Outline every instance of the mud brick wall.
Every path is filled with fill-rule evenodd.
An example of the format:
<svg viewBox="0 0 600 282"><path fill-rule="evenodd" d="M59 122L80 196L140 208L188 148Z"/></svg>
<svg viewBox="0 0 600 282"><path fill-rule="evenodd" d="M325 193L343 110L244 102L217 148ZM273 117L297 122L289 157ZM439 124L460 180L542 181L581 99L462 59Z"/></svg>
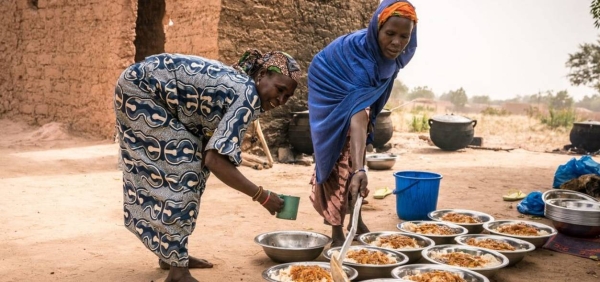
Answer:
<svg viewBox="0 0 600 282"><path fill-rule="evenodd" d="M307 110L307 97L306 74L310 61L317 52L340 35L366 27L379 2L374 0L223 0L218 28L220 59L225 62L234 63L247 48L254 48L265 52L269 50L279 50L287 52L299 62L303 72L303 76L294 97L284 106L264 114L261 118L261 126L271 147L287 146L287 130L291 116L290 112Z"/></svg>
<svg viewBox="0 0 600 282"><path fill-rule="evenodd" d="M73 0L7 0L0 3L4 15L0 20L3 27L0 36L4 40L1 44L3 61L9 60L8 72L2 72L0 79L2 87L0 115L39 124L55 121L65 122L74 130L100 136L110 137L114 128L114 121L112 117L112 95L114 83L120 72L133 58L134 51L133 44L135 19L135 6L131 1Z"/></svg>
<svg viewBox="0 0 600 282"><path fill-rule="evenodd" d="M213 0L192 1L172 0L2 0L0 4L4 16L0 18L0 58L6 68L0 73L0 118L9 118L40 125L53 121L65 123L75 132L107 138L111 138L114 133L113 94L115 82L124 68L147 55L165 52L192 54L234 63L245 49L252 48L263 50L277 49L287 51L297 59L305 74L313 55L339 35L365 27L378 1L370 0ZM304 75L295 98L284 107L262 117L263 129L272 146L286 145L290 111L306 110L306 76Z"/></svg>

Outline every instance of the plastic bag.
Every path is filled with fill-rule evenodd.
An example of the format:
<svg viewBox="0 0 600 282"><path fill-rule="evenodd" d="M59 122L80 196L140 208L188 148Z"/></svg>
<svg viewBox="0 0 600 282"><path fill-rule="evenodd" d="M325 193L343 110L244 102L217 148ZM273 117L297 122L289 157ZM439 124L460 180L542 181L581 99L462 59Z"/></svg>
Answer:
<svg viewBox="0 0 600 282"><path fill-rule="evenodd" d="M542 199L542 192L536 191L530 193L517 205L517 209L520 213L530 215L539 216L544 217L544 210L545 204Z"/></svg>
<svg viewBox="0 0 600 282"><path fill-rule="evenodd" d="M586 155L577 160L573 158L563 165L560 165L554 175L553 188L558 188L564 183L568 181L579 177L586 174L593 174L600 175L600 164L594 161L589 155Z"/></svg>

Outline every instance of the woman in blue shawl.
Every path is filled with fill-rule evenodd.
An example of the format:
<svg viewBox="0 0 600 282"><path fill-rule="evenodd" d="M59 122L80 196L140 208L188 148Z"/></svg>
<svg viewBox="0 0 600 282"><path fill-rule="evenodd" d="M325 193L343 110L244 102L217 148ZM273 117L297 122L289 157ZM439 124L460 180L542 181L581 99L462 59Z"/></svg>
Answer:
<svg viewBox="0 0 600 282"><path fill-rule="evenodd" d="M349 202L356 201L359 191L364 198L368 195L367 183L368 179L364 168L365 146L373 141L372 129L376 118L388 100L394 81L400 69L404 68L412 58L417 47L416 32L417 19L415 9L408 1L394 0L384 0L376 10L367 28L339 37L317 54L311 63L308 74L308 94L309 116L313 146L315 151L315 172L311 182L313 186L310 198L314 207L324 219L325 223L332 226L332 246L341 246L344 240L343 223ZM370 231L359 216L357 235Z"/></svg>

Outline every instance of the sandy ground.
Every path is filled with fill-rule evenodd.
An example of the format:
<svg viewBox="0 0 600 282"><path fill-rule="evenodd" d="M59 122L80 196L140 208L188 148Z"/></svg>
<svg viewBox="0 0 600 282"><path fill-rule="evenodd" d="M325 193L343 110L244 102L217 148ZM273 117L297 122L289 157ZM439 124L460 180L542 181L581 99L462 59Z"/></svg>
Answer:
<svg viewBox="0 0 600 282"><path fill-rule="evenodd" d="M40 128L33 128L0 119L0 177L2 184L0 191L0 234L6 244L0 250L0 281L162 281L168 274L157 267L157 258L123 227L121 174L117 169L116 145L110 142L89 140L72 137L57 123ZM294 221L276 219L248 197L224 185L216 178L211 178L203 198L197 227L189 242L190 253L215 263L214 269L192 270L193 275L201 281L261 281L261 272L274 264L252 240L259 233L276 230L309 230L329 234L329 229L312 208L308 199L310 188L308 184L312 167L276 164L272 169L257 171L245 167L240 169L253 181L277 192L297 195L302 197L298 219ZM516 210L516 205L501 201L501 195L513 187L526 192L550 190L556 167L574 156L533 152L517 149L509 152L466 149L460 152L443 152L418 140L417 135L403 134L395 137L396 143L414 144L403 149L401 159L390 171L370 171L370 189L394 185L393 170L427 170L444 175L437 208L460 208L476 210L491 214L498 219L530 218L521 216ZM540 249L528 255L519 265L501 270L492 281L600 281L600 265L596 261ZM372 230L396 230L396 224L400 222L395 211L395 199L393 195L381 200L370 199L363 216Z"/></svg>

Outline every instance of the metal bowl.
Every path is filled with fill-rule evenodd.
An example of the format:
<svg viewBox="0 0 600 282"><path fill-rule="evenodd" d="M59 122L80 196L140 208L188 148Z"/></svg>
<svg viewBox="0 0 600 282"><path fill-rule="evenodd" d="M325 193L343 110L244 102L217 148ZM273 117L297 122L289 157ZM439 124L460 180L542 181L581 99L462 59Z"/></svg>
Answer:
<svg viewBox="0 0 600 282"><path fill-rule="evenodd" d="M434 264L446 265L448 264L441 263L430 257L430 252L440 252L445 253L460 252L467 253L473 255L479 256L489 254L493 256L500 261L499 265L489 267L481 268L469 268L465 267L451 266L452 267L467 269L476 272L485 276L490 277L494 275L497 271L497 270L507 266L509 262L507 257L500 253L499 252L487 249L470 246L466 246L456 244L452 245L446 245L434 246L427 248L422 251L424 259L425 259Z"/></svg>
<svg viewBox="0 0 600 282"><path fill-rule="evenodd" d="M402 232L396 231L384 231L380 232L371 232L362 234L358 237L358 241L366 245L369 245L378 238L387 236L396 235L401 235L416 239L417 244L421 247L418 248L390 249L391 250L405 254L408 258L408 264L416 262L422 258L421 252L424 248L435 245L434 241L424 236L413 233Z"/></svg>
<svg viewBox="0 0 600 282"><path fill-rule="evenodd" d="M557 231L553 228L547 225L535 222L526 221L518 220L499 220L486 223L483 226L485 230L492 234L502 236L510 237L520 239L528 242L533 244L537 248L541 247L553 236L557 234ZM532 225L539 230L543 230L549 233L548 235L534 236L522 236L502 233L495 230L502 225L519 223L521 222Z"/></svg>
<svg viewBox="0 0 600 282"><path fill-rule="evenodd" d="M600 236L600 226L591 226L575 224L553 220L552 221L553 225L559 233L574 237L589 238L594 238Z"/></svg>
<svg viewBox="0 0 600 282"><path fill-rule="evenodd" d="M387 249L380 248L371 246L366 246L354 245L356 246L350 246L348 253L353 250L358 251L356 250L366 249L370 251L380 251L393 257L398 261L394 264L382 265L358 264L344 261L342 265L347 265L357 270L358 272L357 280L360 281L368 279L383 278L391 278L391 272L394 268L407 263L408 261L408 257L401 253ZM323 256L329 261L334 251L340 252L341 247L334 247L324 251Z"/></svg>
<svg viewBox="0 0 600 282"><path fill-rule="evenodd" d="M436 271L445 271L457 274L461 276L465 280L468 282L489 282L489 279L483 275L473 271L464 268L460 268L439 264L413 264L411 265L404 265L396 268L392 270L392 276L401 279L406 276L415 275Z"/></svg>
<svg viewBox="0 0 600 282"><path fill-rule="evenodd" d="M507 266L513 265L519 262L524 258L525 254L531 252L535 250L535 246L527 241L509 237L492 235L484 234L468 234L464 235L458 236L454 239L458 244L466 246L472 246L467 244L467 241L472 238L476 240L483 239L492 239L503 242L507 243L517 250L512 251L504 250L494 250L504 255L508 258L509 262Z"/></svg>
<svg viewBox="0 0 600 282"><path fill-rule="evenodd" d="M314 232L302 231L275 231L260 234L255 237L254 241L263 248L266 255L272 260L276 262L293 262L308 261L316 259L320 255L327 244L331 243L332 239L326 235Z"/></svg>
<svg viewBox="0 0 600 282"><path fill-rule="evenodd" d="M377 279L373 279L363 280L360 282L412 282L414 281L408 280L407 280L396 278L379 278Z"/></svg>
<svg viewBox="0 0 600 282"><path fill-rule="evenodd" d="M435 245L450 244L454 243L454 238L457 236L467 234L468 232L467 228L452 223L440 221L407 221L399 224L397 226L398 229L404 232L420 235L432 239L435 243ZM456 232L456 234L448 235L438 235L422 234L413 232L407 229L406 226L407 223L412 223L418 225L424 223L430 223L442 226L447 226L452 229Z"/></svg>
<svg viewBox="0 0 600 282"><path fill-rule="evenodd" d="M545 203L547 200L554 199L573 199L588 200L598 202L600 202L596 199L586 194L570 190L557 189L553 189L551 190L545 191L542 195L542 199Z"/></svg>
<svg viewBox="0 0 600 282"><path fill-rule="evenodd" d="M429 213L428 216L431 219L435 221L441 221L453 223L457 225L461 226L467 229L469 234L475 234L483 232L483 226L482 228L483 223L492 221L496 220L491 215L484 213L476 211L460 209L443 209L441 210L437 210ZM477 218L482 222L479 223L460 223L445 221L441 218L448 213L454 213L466 215Z"/></svg>
<svg viewBox="0 0 600 282"><path fill-rule="evenodd" d="M263 271L262 276L266 281L275 282L281 282L275 278L278 276L280 271L290 266L304 265L305 266L316 265L321 267L331 273L331 268L329 262L321 262L313 261L311 262L297 262L281 264L273 266ZM342 268L350 280L356 279L358 272L353 268L348 266L342 265Z"/></svg>
<svg viewBox="0 0 600 282"><path fill-rule="evenodd" d="M398 157L397 155L391 154L372 154L366 156L366 160L368 168L375 170L386 170L391 169L394 165Z"/></svg>

